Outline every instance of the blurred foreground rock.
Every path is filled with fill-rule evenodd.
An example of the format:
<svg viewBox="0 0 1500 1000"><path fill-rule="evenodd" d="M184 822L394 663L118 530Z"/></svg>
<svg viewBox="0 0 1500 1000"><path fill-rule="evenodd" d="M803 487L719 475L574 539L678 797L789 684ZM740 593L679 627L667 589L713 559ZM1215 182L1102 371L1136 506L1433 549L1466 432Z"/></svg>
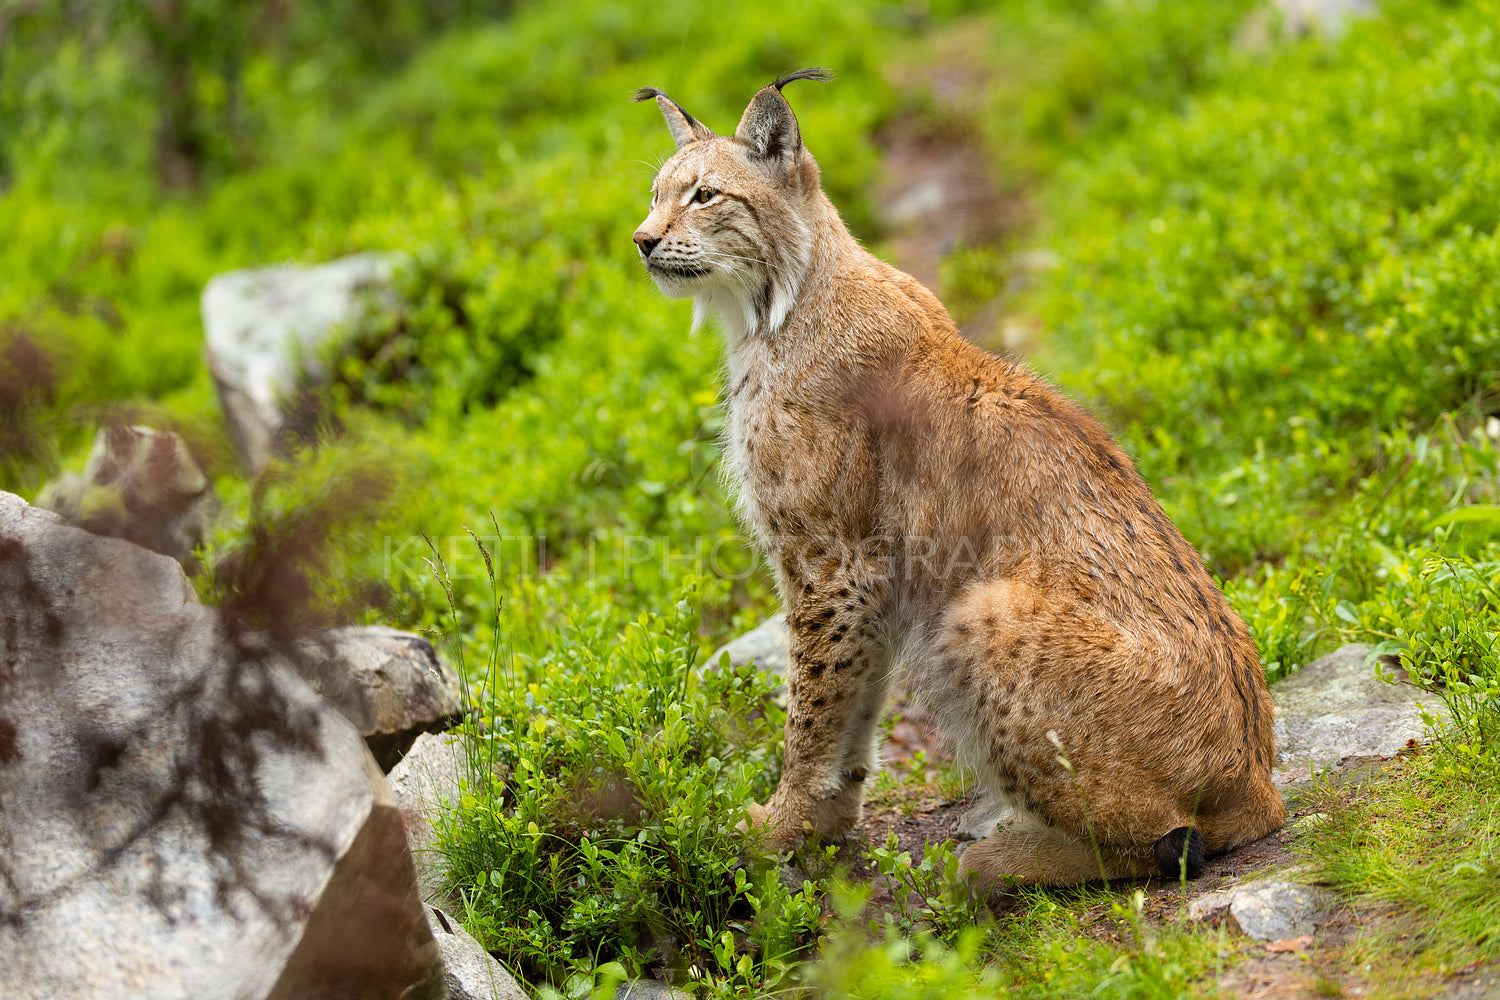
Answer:
<svg viewBox="0 0 1500 1000"><path fill-rule="evenodd" d="M336 629L301 643L304 679L339 710L360 732L383 771L391 770L420 734L440 731L458 719L463 709L463 693L457 672L445 666L429 641L421 636L385 626L361 626Z"/></svg>
<svg viewBox="0 0 1500 1000"><path fill-rule="evenodd" d="M70 523L98 535L121 538L176 560L191 570L195 567L194 550L203 540L216 506L209 479L198 467L179 436L142 427L114 425L99 429L82 475L67 474L41 491L36 506L55 512Z"/></svg>
<svg viewBox="0 0 1500 1000"><path fill-rule="evenodd" d="M323 352L375 303L387 308L397 302L390 281L401 258L398 254L360 253L317 266L281 265L238 270L214 276L204 288L201 304L208 360L234 440L247 469L254 475L267 465L287 414L286 407L304 372L315 379L323 377L316 364Z"/></svg>
<svg viewBox="0 0 1500 1000"><path fill-rule="evenodd" d="M199 605L179 565L125 542L90 534L0 492L0 847L0 995L10 1000L147 997L157 1000L364 997L440 998L446 996L438 947L428 928L395 802L358 733L254 637L230 634L216 611Z"/></svg>

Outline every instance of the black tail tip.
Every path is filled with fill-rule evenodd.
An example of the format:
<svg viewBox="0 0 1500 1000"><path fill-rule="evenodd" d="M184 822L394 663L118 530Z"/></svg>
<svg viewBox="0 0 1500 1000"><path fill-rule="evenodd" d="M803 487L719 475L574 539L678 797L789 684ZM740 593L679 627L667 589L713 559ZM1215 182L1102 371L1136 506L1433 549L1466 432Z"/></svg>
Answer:
<svg viewBox="0 0 1500 1000"><path fill-rule="evenodd" d="M1161 837L1154 845L1154 854L1162 876L1171 879L1195 879L1201 874L1205 859L1205 845L1202 836L1196 829L1189 827L1179 827Z"/></svg>

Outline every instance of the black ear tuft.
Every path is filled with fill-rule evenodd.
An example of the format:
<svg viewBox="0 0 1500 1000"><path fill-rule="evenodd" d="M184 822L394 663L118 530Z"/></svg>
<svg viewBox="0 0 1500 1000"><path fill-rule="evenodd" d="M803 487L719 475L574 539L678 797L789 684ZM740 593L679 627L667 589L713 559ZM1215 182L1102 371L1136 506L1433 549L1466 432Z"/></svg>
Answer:
<svg viewBox="0 0 1500 1000"><path fill-rule="evenodd" d="M1205 859L1205 844L1201 835L1195 828L1179 827L1162 836L1154 845L1154 854L1161 876L1172 879L1195 879L1201 874Z"/></svg>
<svg viewBox="0 0 1500 1000"><path fill-rule="evenodd" d="M662 91L653 87L643 87L636 90L633 95L633 100L639 102L654 98L657 102L676 144L679 150L691 142L704 141L715 137L715 133L693 117Z"/></svg>
<svg viewBox="0 0 1500 1000"><path fill-rule="evenodd" d="M794 162L802 147L801 133L795 115L780 90L787 84L796 80L829 81L833 79L833 73L826 69L814 67L795 71L784 75L758 91L746 109L734 135L758 158L783 164Z"/></svg>
<svg viewBox="0 0 1500 1000"><path fill-rule="evenodd" d="M804 80L816 82L833 82L836 78L834 72L828 69L819 67L811 67L785 74L777 79L772 85L779 91L788 83L800 80Z"/></svg>

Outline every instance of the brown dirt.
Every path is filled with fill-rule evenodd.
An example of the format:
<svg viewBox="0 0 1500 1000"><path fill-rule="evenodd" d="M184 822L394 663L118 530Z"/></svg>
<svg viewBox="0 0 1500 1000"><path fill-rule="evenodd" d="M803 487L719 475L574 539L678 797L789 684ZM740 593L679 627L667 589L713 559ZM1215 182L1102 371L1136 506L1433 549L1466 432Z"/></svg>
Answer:
<svg viewBox="0 0 1500 1000"><path fill-rule="evenodd" d="M978 122L986 110L985 94L993 64L984 51L983 34L958 25L933 37L921 62L892 67L887 75L897 89L924 93L927 106L925 113L907 112L888 125L878 138L884 150L884 179L876 193L877 214L886 231L886 250L893 263L942 296L941 264L956 247L995 244L1029 223L1035 216L1023 191L1001 184L986 152ZM1002 304L997 301L960 320L967 336L984 346L994 341L1001 322Z"/></svg>

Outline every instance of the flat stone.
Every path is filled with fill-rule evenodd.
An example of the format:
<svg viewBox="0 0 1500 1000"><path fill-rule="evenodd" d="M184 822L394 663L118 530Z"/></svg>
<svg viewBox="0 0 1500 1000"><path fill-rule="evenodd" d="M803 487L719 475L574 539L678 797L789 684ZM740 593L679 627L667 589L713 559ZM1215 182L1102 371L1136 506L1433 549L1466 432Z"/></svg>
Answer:
<svg viewBox="0 0 1500 1000"><path fill-rule="evenodd" d="M42 490L35 506L56 512L71 524L99 535L121 538L177 560L190 569L196 568L194 550L202 541L217 507L210 483L178 435L145 427L115 425L99 428L82 474L66 474Z"/></svg>
<svg viewBox="0 0 1500 1000"><path fill-rule="evenodd" d="M382 253L361 253L313 266L287 264L238 270L214 276L204 288L201 304L205 333L207 360L241 458L252 473L258 473L270 459L286 414L285 407L303 377L320 380L319 356L373 305L391 309L397 302L390 282L402 255Z"/></svg>
<svg viewBox="0 0 1500 1000"><path fill-rule="evenodd" d="M1238 930L1255 940L1272 941L1295 938L1312 933L1323 923L1337 900L1326 890L1296 882L1292 878L1299 869L1288 869L1279 877L1262 879L1199 895L1191 900L1186 907L1187 918L1195 921L1217 918L1225 919Z"/></svg>
<svg viewBox="0 0 1500 1000"><path fill-rule="evenodd" d="M1293 938L1313 933L1325 919L1328 907L1328 895L1320 890L1285 880L1276 879L1255 882L1236 889L1228 908L1230 920L1240 931L1255 940L1272 941Z"/></svg>
<svg viewBox="0 0 1500 1000"><path fill-rule="evenodd" d="M1272 686L1272 694L1276 707L1276 732L1279 752L1275 780L1282 785L1306 780L1315 772L1330 768L1350 758L1395 756L1413 740L1424 739L1423 709L1438 718L1447 718L1448 711L1440 698L1405 682L1391 683L1378 677L1367 645L1353 643L1315 661Z"/></svg>
<svg viewBox="0 0 1500 1000"><path fill-rule="evenodd" d="M305 680L358 728L384 771L393 767L420 733L443 730L460 716L464 707L462 683L456 671L445 665L430 642L425 637L386 626L358 626L336 629L303 641L299 667Z"/></svg>
<svg viewBox="0 0 1500 1000"><path fill-rule="evenodd" d="M527 994L501 963L488 953L472 935L453 917L438 907L426 906L429 928L442 953L445 980L450 1000L528 1000Z"/></svg>
<svg viewBox="0 0 1500 1000"><path fill-rule="evenodd" d="M122 540L92 535L5 492L0 495L0 671L0 995L9 1000L144 997L160 1000L257 1000L380 994L434 1000L444 997L439 951L427 928L395 801L359 734L253 635L232 633L215 610L200 605L179 563Z"/></svg>

